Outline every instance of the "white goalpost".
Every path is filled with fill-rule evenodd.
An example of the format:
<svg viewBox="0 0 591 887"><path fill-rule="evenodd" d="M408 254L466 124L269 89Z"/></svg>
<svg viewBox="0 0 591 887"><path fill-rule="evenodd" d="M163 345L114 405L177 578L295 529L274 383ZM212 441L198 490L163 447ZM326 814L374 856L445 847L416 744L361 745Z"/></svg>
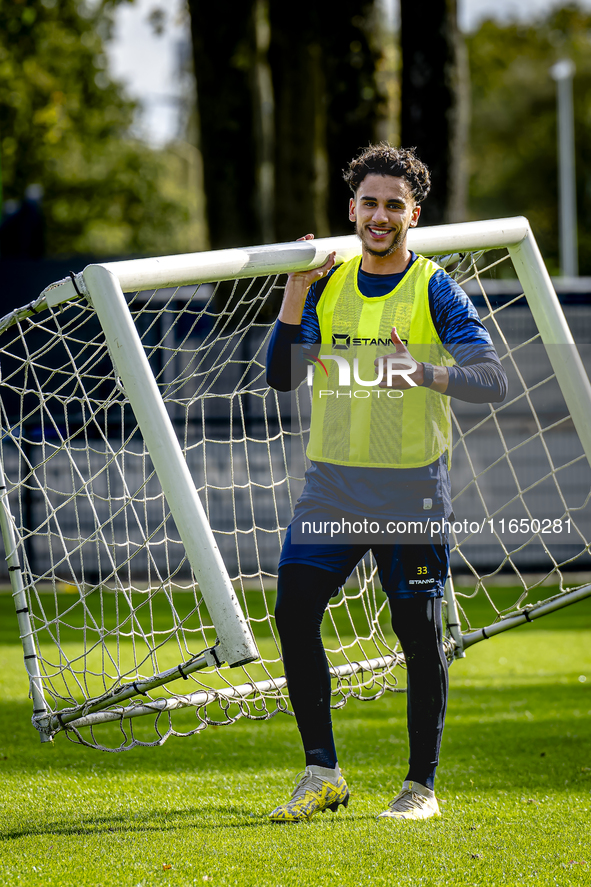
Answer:
<svg viewBox="0 0 591 887"><path fill-rule="evenodd" d="M222 251L98 264L48 287L36 301L2 318L0 521L6 557L4 581L14 600L33 706L33 723L44 742L63 731L72 741L111 751L162 743L169 735L188 735L244 717L262 719L290 710L273 615L274 583L282 538L303 483L310 408L308 386L282 395L265 384L264 358L287 273L319 266L334 249L340 262L360 253L359 239L350 236ZM473 297L510 378L509 396L503 405L454 403L452 571L446 590L447 653L450 660L478 641L591 595L591 388L585 367L586 349L576 344L526 219L516 218L409 230L409 247L444 266ZM334 682L334 706L401 691L397 675L404 660L389 625L387 601L377 582L375 564L369 554L329 606L323 630ZM573 322L583 331L584 316Z"/></svg>

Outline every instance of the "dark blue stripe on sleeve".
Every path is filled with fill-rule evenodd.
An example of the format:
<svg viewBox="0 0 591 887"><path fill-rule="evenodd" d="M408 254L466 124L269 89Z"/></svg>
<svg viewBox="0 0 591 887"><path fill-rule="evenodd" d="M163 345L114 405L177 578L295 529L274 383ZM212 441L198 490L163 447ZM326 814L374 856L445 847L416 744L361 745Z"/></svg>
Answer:
<svg viewBox="0 0 591 887"><path fill-rule="evenodd" d="M446 395L472 403L500 402L505 399L507 392L507 377L494 348L490 336L471 301L458 284L443 270L443 269L435 272L429 282L429 300L432 317L436 330L447 351L452 355L457 365L449 368L449 381Z"/></svg>
<svg viewBox="0 0 591 887"><path fill-rule="evenodd" d="M266 358L266 372L267 384L274 389L281 391L287 391L295 389L304 380L307 370L307 363L303 355L302 340L302 330L300 325L286 324L277 319L269 341ZM297 352L302 352L300 356Z"/></svg>
<svg viewBox="0 0 591 887"><path fill-rule="evenodd" d="M339 266L335 266L331 270L322 280L315 283L309 289L303 311L301 324L302 334L302 341L307 344L315 344L321 341L320 330L316 307L327 282ZM323 287L318 287L321 282Z"/></svg>
<svg viewBox="0 0 591 887"><path fill-rule="evenodd" d="M492 346L490 336L470 299L457 283L442 269L434 273L429 282L429 299L433 321L441 342L445 343L446 347L455 343L485 343ZM457 356L454 352L453 357L459 362L463 362L463 357Z"/></svg>
<svg viewBox="0 0 591 887"><path fill-rule="evenodd" d="M295 390L306 376L308 364L306 360L306 347L320 343L320 331L316 307L324 287L320 290L316 282L310 288L307 295L300 325L287 324L277 321L268 345L266 363L268 384L275 389L281 391ZM337 268L333 268L323 280L327 280ZM301 352L298 352L297 345L303 345Z"/></svg>
<svg viewBox="0 0 591 887"><path fill-rule="evenodd" d="M508 383L505 371L494 349L481 346L480 351L475 353L461 366L457 365L448 368L449 380L445 394L470 403L501 403L507 395Z"/></svg>

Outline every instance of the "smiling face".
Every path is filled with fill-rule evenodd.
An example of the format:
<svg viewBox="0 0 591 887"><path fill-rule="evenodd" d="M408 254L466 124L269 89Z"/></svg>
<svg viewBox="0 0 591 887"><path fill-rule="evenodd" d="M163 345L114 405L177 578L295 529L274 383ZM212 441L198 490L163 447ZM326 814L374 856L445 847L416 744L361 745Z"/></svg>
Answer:
<svg viewBox="0 0 591 887"><path fill-rule="evenodd" d="M364 252L377 259L384 259L394 255L399 250L406 252L406 235L409 228L417 225L420 213L420 209L412 196L409 185L404 178L372 174L365 177L358 188L355 198L350 199L349 216L350 220L356 223L356 232L361 240Z"/></svg>

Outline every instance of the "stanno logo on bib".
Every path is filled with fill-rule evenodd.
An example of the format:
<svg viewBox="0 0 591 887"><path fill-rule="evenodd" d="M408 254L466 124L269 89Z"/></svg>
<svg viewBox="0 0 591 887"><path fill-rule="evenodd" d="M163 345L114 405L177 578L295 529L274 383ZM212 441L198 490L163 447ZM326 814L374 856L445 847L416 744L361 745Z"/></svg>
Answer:
<svg viewBox="0 0 591 887"><path fill-rule="evenodd" d="M333 333L332 338L332 345L335 350L347 350L351 345L356 346L366 345L373 346L379 345L384 346L391 346L392 342L390 338L357 337L351 338L349 333ZM404 345L408 345L408 339L401 339Z"/></svg>
<svg viewBox="0 0 591 887"><path fill-rule="evenodd" d="M351 343L351 338L349 334L337 334L332 335L332 344L335 349L345 350L349 348Z"/></svg>

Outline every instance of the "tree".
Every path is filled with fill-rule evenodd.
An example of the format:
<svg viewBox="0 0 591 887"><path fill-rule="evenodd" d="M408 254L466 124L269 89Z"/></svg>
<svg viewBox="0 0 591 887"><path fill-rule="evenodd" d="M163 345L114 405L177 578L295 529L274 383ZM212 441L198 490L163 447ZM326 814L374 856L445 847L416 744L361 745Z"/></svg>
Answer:
<svg viewBox="0 0 591 887"><path fill-rule="evenodd" d="M470 206L473 218L525 215L529 218L551 272L558 273L558 230L556 86L548 71L558 58L569 57L575 62L574 94L579 234L579 265L582 274L591 274L591 122L588 97L591 92L591 14L572 6L554 12L544 19L531 24L515 23L505 25L487 21L468 39L472 87L471 169Z"/></svg>
<svg viewBox="0 0 591 887"><path fill-rule="evenodd" d="M271 2L269 10L270 32L269 60L274 98L274 163L275 201L274 222L275 236L278 241L292 240L310 231L320 237L329 234L327 211L327 167L326 108L327 102L325 72L319 23L318 4L308 8L305 15L294 15L290 4Z"/></svg>
<svg viewBox="0 0 591 887"><path fill-rule="evenodd" d="M122 87L109 76L104 50L110 27L110 19L101 4L87 4L72 0L15 0L0 6L0 140L5 200L22 201L28 186L38 183L44 191L47 251L51 254L82 253L100 255L159 253L190 248L183 235L190 220L190 200L175 183L174 159L129 138L135 105L125 97Z"/></svg>
<svg viewBox="0 0 591 887"><path fill-rule="evenodd" d="M386 97L378 77L378 69L383 53L380 17L382 4L373 0L341 0L339 7L339 22L337 27L332 14L326 17L323 28L325 34L324 53L327 89L327 154L330 159L328 183L328 215L330 232L334 234L351 233L351 227L347 220L348 199L351 195L343 181L342 172L352 158L371 142L379 140L381 124L387 116Z"/></svg>
<svg viewBox="0 0 591 887"><path fill-rule="evenodd" d="M291 240L311 230L318 235L348 231L346 212L348 193L342 179L342 168L359 149L375 138L382 100L376 79L377 50L371 40L376 0L342 0L337 14L328 4L317 3L298 13L288 4L266 0L246 0L232 5L232 15L223 16L205 0L189 0L191 17L207 209L212 246L221 247L271 240Z"/></svg>
<svg viewBox="0 0 591 887"><path fill-rule="evenodd" d="M457 25L457 0L442 0L428 5L428 14L424 5L416 0L401 0L400 42L402 67L401 92L401 144L405 147L416 147L418 154L431 170L432 189L423 211L422 222L433 224L463 220L466 212L466 171L465 164L468 112L468 80L463 41Z"/></svg>
<svg viewBox="0 0 591 887"><path fill-rule="evenodd" d="M232 3L225 12L209 0L189 0L194 67L197 84L197 96L201 151L203 159L205 196L211 246L217 248L258 243L261 239L261 219L257 207L255 118L256 114L255 63L255 16L256 0L242 0Z"/></svg>
<svg viewBox="0 0 591 887"><path fill-rule="evenodd" d="M347 220L348 190L342 179L342 171L350 159L375 138L383 100L376 80L376 66L379 50L372 41L376 3L372 0L341 0L337 16L329 4L318 3L307 9L305 15L294 16L290 6L282 3L270 3L271 44L269 56L275 99L275 138L276 230L279 240L291 239L311 229L318 235L350 232Z"/></svg>

